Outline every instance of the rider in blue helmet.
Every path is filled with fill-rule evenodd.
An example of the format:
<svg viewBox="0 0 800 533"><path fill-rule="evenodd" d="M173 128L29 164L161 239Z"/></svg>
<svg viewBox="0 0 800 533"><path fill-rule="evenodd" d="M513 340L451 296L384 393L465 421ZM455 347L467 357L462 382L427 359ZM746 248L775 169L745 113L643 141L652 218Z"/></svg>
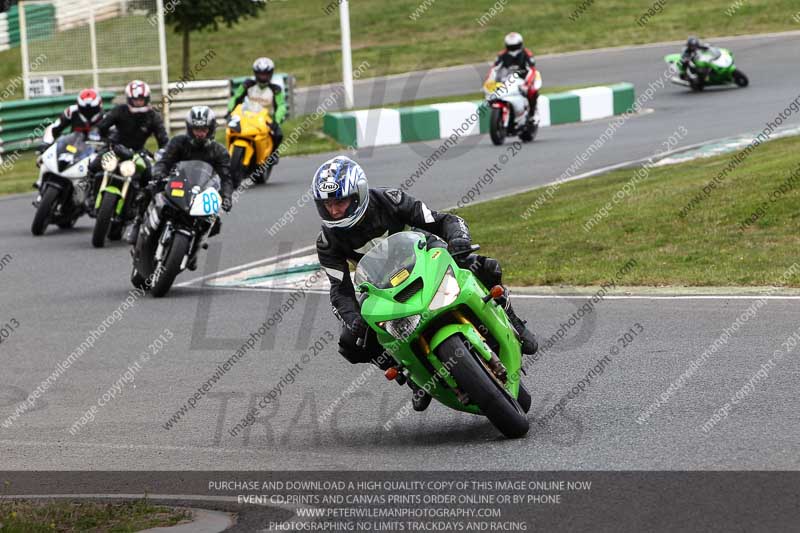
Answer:
<svg viewBox="0 0 800 533"><path fill-rule="evenodd" d="M316 207L323 222L316 244L319 262L327 274L331 285L330 296L335 315L343 322L339 340L339 353L352 363L373 363L386 370L393 363L381 355L382 351L375 334L362 319L350 273L349 263L356 264L370 248L383 238L411 227L429 235L429 241L444 240L451 254L461 254L456 261L464 268L470 268L486 288L501 284L502 272L497 260L472 253L470 232L464 220L456 215L433 211L426 204L395 188L369 188L365 173L359 164L345 156L337 156L323 163L315 173L312 186ZM538 347L536 339L509 305L506 310L521 342L523 354L534 354ZM418 389L410 379L409 384L414 391L414 410L423 411L432 400L428 394ZM356 343L366 335L366 342L360 347Z"/></svg>

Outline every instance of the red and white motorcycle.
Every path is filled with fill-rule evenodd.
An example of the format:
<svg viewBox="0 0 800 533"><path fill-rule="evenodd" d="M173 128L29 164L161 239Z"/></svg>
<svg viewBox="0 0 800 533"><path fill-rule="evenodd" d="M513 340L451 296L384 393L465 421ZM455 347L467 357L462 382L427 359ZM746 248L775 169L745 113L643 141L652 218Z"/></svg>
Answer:
<svg viewBox="0 0 800 533"><path fill-rule="evenodd" d="M489 129L493 144L502 145L506 137L517 135L524 142L532 142L538 130L538 121L534 118L533 122L529 124L527 118L529 109L528 86L530 85L534 92L538 92L542 85L542 77L537 69L531 68L524 79L517 68L508 68L501 65L492 68L483 86L487 102L487 106L491 109Z"/></svg>

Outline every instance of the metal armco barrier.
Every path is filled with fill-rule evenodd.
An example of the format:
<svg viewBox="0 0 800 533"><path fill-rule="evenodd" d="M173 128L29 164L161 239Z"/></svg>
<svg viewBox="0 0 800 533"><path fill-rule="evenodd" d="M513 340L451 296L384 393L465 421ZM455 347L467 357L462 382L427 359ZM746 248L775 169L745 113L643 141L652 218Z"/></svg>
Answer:
<svg viewBox="0 0 800 533"><path fill-rule="evenodd" d="M24 100L0 103L0 153L5 153L16 150L27 150L36 148L41 135L31 139L30 135L40 126L46 126L52 123L66 107L75 103L76 95L66 95L62 96ZM108 110L113 106L112 101L116 93L112 92L103 92L104 109Z"/></svg>

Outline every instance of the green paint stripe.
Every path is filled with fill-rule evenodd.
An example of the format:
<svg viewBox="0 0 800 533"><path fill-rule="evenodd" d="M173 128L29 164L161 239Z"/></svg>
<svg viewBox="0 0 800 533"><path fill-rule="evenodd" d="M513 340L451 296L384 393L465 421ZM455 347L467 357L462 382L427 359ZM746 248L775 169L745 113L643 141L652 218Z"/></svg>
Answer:
<svg viewBox="0 0 800 533"><path fill-rule="evenodd" d="M398 108L400 117L401 139L403 143L438 139L441 135L440 117L438 110L429 106ZM551 125L581 122L580 103L580 96L569 90L568 92L551 94L546 95L549 108ZM331 113L324 116L323 131L342 145L356 146L356 118L350 113ZM635 89L633 84L625 82L606 86L612 90L614 116L633 110L635 101ZM481 134L488 133L491 110L484 101L470 103L477 106L480 115L479 130Z"/></svg>
<svg viewBox="0 0 800 533"><path fill-rule="evenodd" d="M440 138L440 130L439 111L429 106L422 106L418 107L410 107L398 109L400 117L401 139L403 143L410 142L434 140Z"/></svg>
<svg viewBox="0 0 800 533"><path fill-rule="evenodd" d="M635 99L635 95L634 84L625 82L609 86L613 92L613 111L616 116L632 110Z"/></svg>
<svg viewBox="0 0 800 533"><path fill-rule="evenodd" d="M323 121L323 132L331 137L341 144L347 146L351 146L356 147L357 140L356 127L356 120L355 116L344 114L325 114Z"/></svg>
<svg viewBox="0 0 800 533"><path fill-rule="evenodd" d="M479 121L479 130L481 134L489 133L490 125L491 107L484 101L479 102L474 102L478 105Z"/></svg>
<svg viewBox="0 0 800 533"><path fill-rule="evenodd" d="M238 283L250 283L299 273L314 272L318 271L321 266L317 263L309 264L289 268L263 275L246 278L237 282Z"/></svg>
<svg viewBox="0 0 800 533"><path fill-rule="evenodd" d="M579 96L569 92L565 93L549 94L548 97L550 108L550 120L552 125L574 122L579 122L581 118L580 113L580 100Z"/></svg>

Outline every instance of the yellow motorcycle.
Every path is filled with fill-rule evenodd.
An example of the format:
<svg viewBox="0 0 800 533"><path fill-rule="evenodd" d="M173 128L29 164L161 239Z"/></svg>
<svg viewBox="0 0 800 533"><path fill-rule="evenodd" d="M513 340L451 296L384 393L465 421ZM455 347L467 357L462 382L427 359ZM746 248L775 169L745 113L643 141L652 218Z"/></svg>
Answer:
<svg viewBox="0 0 800 533"><path fill-rule="evenodd" d="M273 142L269 132L272 119L268 110L257 102L246 99L243 103L238 105L233 111L226 130L226 143L231 159L231 174L237 187L245 176L251 176L256 183L263 184L269 179L273 165L268 159L273 151Z"/></svg>

